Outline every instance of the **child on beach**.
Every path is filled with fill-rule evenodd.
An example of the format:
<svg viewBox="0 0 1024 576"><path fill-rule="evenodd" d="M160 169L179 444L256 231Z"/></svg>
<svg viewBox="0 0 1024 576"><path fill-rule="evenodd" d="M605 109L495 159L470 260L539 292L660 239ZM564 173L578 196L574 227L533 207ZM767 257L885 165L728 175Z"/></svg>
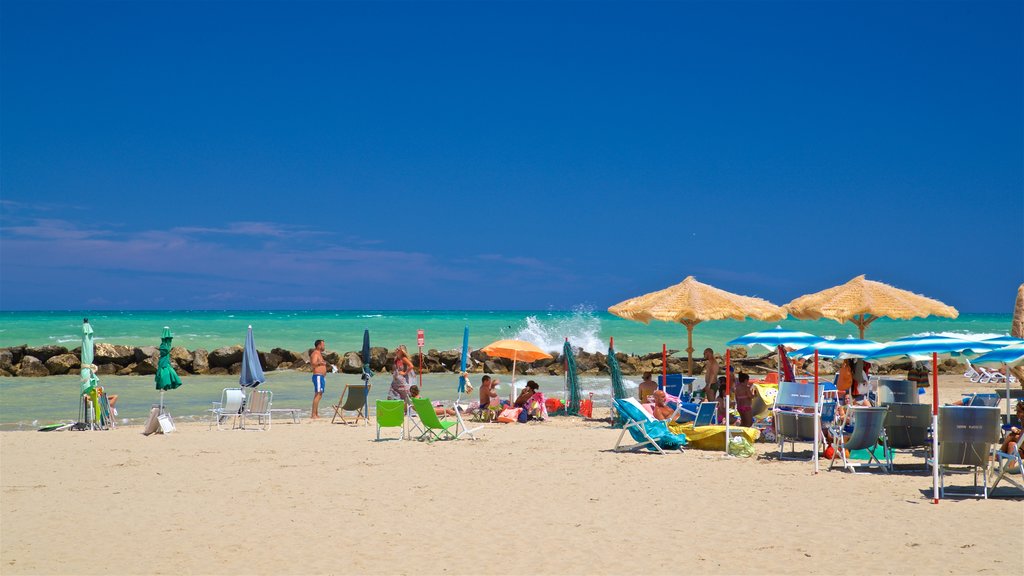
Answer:
<svg viewBox="0 0 1024 576"><path fill-rule="evenodd" d="M455 416L455 410L441 406L435 404L434 408L435 412L438 416ZM420 390L417 385L412 385L409 389L409 395L411 399L419 399Z"/></svg>

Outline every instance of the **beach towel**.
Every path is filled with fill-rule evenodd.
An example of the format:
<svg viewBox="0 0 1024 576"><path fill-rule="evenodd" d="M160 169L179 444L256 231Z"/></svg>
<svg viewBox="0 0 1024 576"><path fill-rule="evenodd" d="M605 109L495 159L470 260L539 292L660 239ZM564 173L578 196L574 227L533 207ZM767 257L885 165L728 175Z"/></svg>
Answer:
<svg viewBox="0 0 1024 576"><path fill-rule="evenodd" d="M504 409L499 415L496 420L497 422L506 423L512 423L517 422L522 409L513 407Z"/></svg>

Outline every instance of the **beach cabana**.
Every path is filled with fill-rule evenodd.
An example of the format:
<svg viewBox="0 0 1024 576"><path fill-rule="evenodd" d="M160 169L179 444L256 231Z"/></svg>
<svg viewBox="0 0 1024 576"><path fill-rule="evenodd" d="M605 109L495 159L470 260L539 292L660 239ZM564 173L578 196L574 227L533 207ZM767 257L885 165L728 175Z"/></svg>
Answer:
<svg viewBox="0 0 1024 576"><path fill-rule="evenodd" d="M652 320L682 323L687 329L688 344L686 349L688 356L688 374L693 376L693 328L703 321L730 319L743 321L747 318L765 321L783 320L787 314L785 310L763 299L734 294L699 282L693 276L689 276L680 283L665 289L626 300L609 308L608 312L622 318L647 324Z"/></svg>
<svg viewBox="0 0 1024 576"><path fill-rule="evenodd" d="M932 316L958 318L958 310L939 301L879 282L866 279L865 275L860 275L844 284L797 298L784 306L792 316L802 320L832 319L840 323L851 322L859 328L859 338L863 339L867 327L878 318L907 319Z"/></svg>
<svg viewBox="0 0 1024 576"><path fill-rule="evenodd" d="M551 358L551 355L545 352L533 344L525 341L508 339L497 341L481 349L482 352L490 356L505 358L513 361L510 398L510 402L514 402L516 393L515 378L516 366L518 361L531 362L545 358Z"/></svg>
<svg viewBox="0 0 1024 576"><path fill-rule="evenodd" d="M935 335L915 336L898 339L887 344L879 351L865 358L870 359L906 357L919 362L931 355L932 369L932 430L937 432L939 419L938 380L938 354L976 354L993 350L995 346L972 341ZM937 504L939 499L939 441L938 434L932 433L933 477L933 502Z"/></svg>

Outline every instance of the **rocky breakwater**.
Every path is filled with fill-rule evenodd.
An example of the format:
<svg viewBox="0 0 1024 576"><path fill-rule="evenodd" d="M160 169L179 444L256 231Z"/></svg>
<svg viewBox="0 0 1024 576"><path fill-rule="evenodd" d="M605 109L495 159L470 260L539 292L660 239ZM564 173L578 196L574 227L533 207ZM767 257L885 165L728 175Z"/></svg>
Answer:
<svg viewBox="0 0 1024 576"><path fill-rule="evenodd" d="M34 347L21 345L0 349L0 376L38 377L73 374L78 374L80 369L80 350L53 345ZM179 375L236 375L240 373L243 350L241 344L210 350L175 347L170 351L171 365ZM153 346L137 347L105 343L95 345L94 361L99 375L150 375L156 372L160 352ZM264 371L288 370L310 371L308 352L297 352L279 348L257 352ZM432 349L421 355L417 353L412 355L414 365L425 373L455 373L459 371L461 358L459 350L440 350ZM660 375L663 369L661 352L642 355L615 354L623 375L640 375L647 371ZM749 357L746 348L736 348L731 350L731 361L738 369L756 375L777 369L777 357L774 353ZM477 350L471 353L468 371L472 373L506 374L511 372L512 360L491 357ZM553 358L516 364L517 375L562 375L564 370L564 361L561 354L553 353ZM599 352L578 351L575 356L578 373L584 375L609 374L607 354ZM360 374L363 368L361 353L354 351L340 352L329 351L324 354L326 361L344 374ZM383 347L371 348L370 369L377 374L389 372L394 360L393 352ZM873 372L877 374L905 374L910 362L875 364ZM674 354L667 357L668 373L687 373L687 359ZM940 364L940 373L954 373L963 369L955 360L947 359ZM830 361L822 360L818 372L823 375L833 374L838 367ZM694 359L694 374L703 374L704 360ZM718 357L718 362L724 366L724 358Z"/></svg>

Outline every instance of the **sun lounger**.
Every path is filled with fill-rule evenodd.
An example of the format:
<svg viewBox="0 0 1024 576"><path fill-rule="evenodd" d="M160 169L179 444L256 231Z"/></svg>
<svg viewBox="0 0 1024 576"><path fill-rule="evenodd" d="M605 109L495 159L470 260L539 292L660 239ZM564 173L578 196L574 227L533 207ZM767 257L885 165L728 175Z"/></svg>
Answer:
<svg viewBox="0 0 1024 576"><path fill-rule="evenodd" d="M1003 452L998 448L993 449L995 461L994 479L990 490L994 490L1003 479L1018 489L1024 491L1024 462L1020 454L1019 443L1018 446L1011 446L1010 452Z"/></svg>
<svg viewBox="0 0 1024 576"><path fill-rule="evenodd" d="M847 421L853 424L853 432L847 441L842 429L838 427L833 428L836 444L830 464L831 470L837 458L842 459L843 468L853 472L862 467L878 467L888 473L892 468L892 455L889 448L884 429L888 407L851 406L847 412ZM866 450L869 455L868 463L853 464L846 455L847 450ZM882 448L884 463L878 456L878 448Z"/></svg>
<svg viewBox="0 0 1024 576"><path fill-rule="evenodd" d="M803 460L792 456L787 456L784 451L784 445L787 440L791 443L791 454L795 454L795 442L814 442L815 438L813 411L815 407L813 385L791 382L781 382L779 386L779 391L776 397L773 415L777 439L779 443L778 459L783 460Z"/></svg>
<svg viewBox="0 0 1024 576"><path fill-rule="evenodd" d="M957 465L972 468L974 475L974 486L971 492L950 492L954 495L981 496L987 499L988 493L988 472L993 445L999 441L1000 422L999 409L995 407L969 406L942 406L939 410L939 421L938 434L939 448L938 459L940 482L940 498L950 491L945 486L945 475L955 471ZM978 469L982 470L984 481L978 493Z"/></svg>
<svg viewBox="0 0 1024 576"><path fill-rule="evenodd" d="M345 417L345 412L356 412L355 419L357 425L360 418L368 421L365 409L368 395L370 388L370 384L362 384L360 385L346 385L337 404L333 406L335 411L331 422L334 424L336 419L340 419L342 423L348 423Z"/></svg>
<svg viewBox="0 0 1024 576"><path fill-rule="evenodd" d="M966 406L979 407L998 407L1000 397L996 394L992 393L974 393L968 402L964 402Z"/></svg>
<svg viewBox="0 0 1024 576"><path fill-rule="evenodd" d="M885 405L895 403L917 403L919 396L916 383L906 379L884 378L878 378L878 399L879 405Z"/></svg>
<svg viewBox="0 0 1024 576"><path fill-rule="evenodd" d="M890 447L896 449L926 449L923 462L926 468L932 445L930 437L932 407L926 404L910 403L888 403L883 405L888 408L884 426L887 440Z"/></svg>
<svg viewBox="0 0 1024 576"><path fill-rule="evenodd" d="M242 411L241 420L241 428L246 429L246 422L255 419L257 427L263 430L268 430L271 426L272 391L268 390L253 390L250 394Z"/></svg>
<svg viewBox="0 0 1024 576"><path fill-rule="evenodd" d="M694 417L693 424L694 428L713 425L717 412L717 402L702 402L698 407L697 411Z"/></svg>
<svg viewBox="0 0 1024 576"><path fill-rule="evenodd" d="M411 398L412 405L419 419L423 432L417 439L421 440L426 439L429 441L451 439L457 439L457 421L444 421L438 418L433 405L429 399L415 398ZM452 428L456 428L456 432L451 431Z"/></svg>
<svg viewBox="0 0 1024 576"><path fill-rule="evenodd" d="M644 410L640 404L634 398L614 399L616 410L624 420L622 430L613 450L617 452L647 450L661 454L665 454L665 450L681 450L686 443L686 436L673 434L669 431L665 422L656 420ZM636 443L623 446L622 441L627 431Z"/></svg>
<svg viewBox="0 0 1024 576"><path fill-rule="evenodd" d="M404 401L400 400L376 400L376 413L375 413L377 432L376 440L381 441L381 428L392 428L396 427L401 429L399 440L405 439L405 421L406 405Z"/></svg>
<svg viewBox="0 0 1024 576"><path fill-rule="evenodd" d="M240 388L225 388L222 392L221 402L212 402L213 406L210 410L212 417L210 427L212 428L215 424L218 429L223 429L222 424L227 420L232 420L232 429L237 425L241 425L241 414L245 398L244 391Z"/></svg>

